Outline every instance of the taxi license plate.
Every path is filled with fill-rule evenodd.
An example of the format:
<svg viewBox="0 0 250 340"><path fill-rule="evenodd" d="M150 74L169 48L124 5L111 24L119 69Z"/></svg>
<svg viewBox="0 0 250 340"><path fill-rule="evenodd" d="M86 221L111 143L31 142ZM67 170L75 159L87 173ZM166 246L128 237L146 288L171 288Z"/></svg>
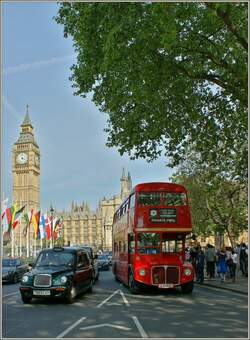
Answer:
<svg viewBox="0 0 250 340"><path fill-rule="evenodd" d="M160 284L159 283L158 288L173 288L174 286L174 284Z"/></svg>
<svg viewBox="0 0 250 340"><path fill-rule="evenodd" d="M42 296L49 296L50 295L50 291L48 290L43 290L45 291L41 290L33 290L33 295Z"/></svg>

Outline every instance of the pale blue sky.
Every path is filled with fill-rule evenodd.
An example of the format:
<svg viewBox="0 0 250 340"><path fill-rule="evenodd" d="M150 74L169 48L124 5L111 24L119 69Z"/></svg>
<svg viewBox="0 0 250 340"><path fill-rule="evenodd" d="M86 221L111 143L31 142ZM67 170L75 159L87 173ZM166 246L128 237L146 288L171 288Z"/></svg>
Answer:
<svg viewBox="0 0 250 340"><path fill-rule="evenodd" d="M115 148L107 148L105 144L107 136L103 130L106 125L106 115L99 112L97 107L91 102L91 97L84 99L74 96L71 83L68 79L70 75L70 67L75 59L75 55L71 40L63 38L63 27L58 25L52 18L57 12L58 5L54 3L10 3L3 3L2 20L3 74L2 78L3 112L3 192L11 201L12 189L11 160L12 147L19 135L20 127L26 113L26 103L30 106L29 113L34 128L36 140L40 148L41 156L41 208L48 209L51 201L57 210L64 209L69 210L72 200L77 202L88 201L91 209L95 210L100 199L118 194L120 190L120 179L123 167L131 173L133 186L141 182L156 181L168 181L173 171L165 166L166 161L163 157L150 164L143 160L130 161L128 156L121 157Z"/></svg>

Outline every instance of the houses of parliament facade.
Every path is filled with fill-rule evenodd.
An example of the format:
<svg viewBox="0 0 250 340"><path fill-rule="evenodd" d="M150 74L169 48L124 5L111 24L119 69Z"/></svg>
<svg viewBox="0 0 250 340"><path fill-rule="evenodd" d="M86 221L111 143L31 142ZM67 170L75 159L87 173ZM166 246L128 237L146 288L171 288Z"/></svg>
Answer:
<svg viewBox="0 0 250 340"><path fill-rule="evenodd" d="M55 211L54 215L61 217L63 222L62 233L63 245L82 245L84 244L92 246L97 250L107 251L112 249L112 225L114 212L132 189L132 183L130 174L125 174L124 168L120 180L120 193L109 198L105 198L101 199L95 212L91 211L87 203L79 203L72 201L70 211ZM27 105L27 111L23 122L21 128L19 136L12 149L12 175L13 179L12 198L18 209L25 205L25 212L29 212L32 208L36 212L40 210L40 150L38 145L35 140L35 136L33 126L31 122ZM30 252L34 252L34 248L39 249L42 243L33 239L34 231L30 228L28 235L24 236L22 231L25 226L24 218L22 218L19 224L13 232L13 236L19 255L25 255L23 248L28 247ZM48 215L50 214L48 207Z"/></svg>

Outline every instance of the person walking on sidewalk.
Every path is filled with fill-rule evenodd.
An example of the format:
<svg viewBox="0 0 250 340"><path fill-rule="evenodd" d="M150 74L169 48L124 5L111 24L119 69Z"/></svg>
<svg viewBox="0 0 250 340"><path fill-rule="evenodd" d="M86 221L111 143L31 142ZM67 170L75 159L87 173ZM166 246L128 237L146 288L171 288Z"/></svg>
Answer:
<svg viewBox="0 0 250 340"><path fill-rule="evenodd" d="M205 255L207 267L207 273L209 277L210 278L214 278L215 274L215 263L216 257L215 250L213 246L209 244L207 244L207 249L206 247Z"/></svg>
<svg viewBox="0 0 250 340"><path fill-rule="evenodd" d="M231 259L232 257L232 262L233 262L231 267L230 268L230 275L232 279L232 282L235 283L236 279L236 271L238 259L238 256L236 252L234 251L236 250L232 250Z"/></svg>
<svg viewBox="0 0 250 340"><path fill-rule="evenodd" d="M247 277L248 275L248 251L247 247L245 243L241 243L240 252L240 270L242 271L242 275Z"/></svg>
<svg viewBox="0 0 250 340"><path fill-rule="evenodd" d="M226 252L225 247L222 247L218 255L218 272L221 279L221 282L225 282L225 276L227 271L226 262Z"/></svg>
<svg viewBox="0 0 250 340"><path fill-rule="evenodd" d="M205 255L201 247L198 247L196 259L197 277L197 282L202 284L204 281L204 269L205 259Z"/></svg>

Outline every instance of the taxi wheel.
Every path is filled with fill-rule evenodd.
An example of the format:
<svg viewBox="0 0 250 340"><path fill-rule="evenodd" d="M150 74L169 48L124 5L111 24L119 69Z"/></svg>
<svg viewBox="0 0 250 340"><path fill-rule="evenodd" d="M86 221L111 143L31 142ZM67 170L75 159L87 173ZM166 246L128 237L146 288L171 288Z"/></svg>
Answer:
<svg viewBox="0 0 250 340"><path fill-rule="evenodd" d="M32 298L30 297L26 297L28 296L21 295L21 296L23 303L25 303L26 304L31 302Z"/></svg>
<svg viewBox="0 0 250 340"><path fill-rule="evenodd" d="M189 282L185 284L184 283L181 287L182 291L184 294L188 294L192 293L193 289L193 281L192 281L190 282Z"/></svg>
<svg viewBox="0 0 250 340"><path fill-rule="evenodd" d="M129 277L129 288L131 293L134 294L138 294L140 290L138 285L136 283L134 279L133 274L134 273L130 272Z"/></svg>
<svg viewBox="0 0 250 340"><path fill-rule="evenodd" d="M70 290L65 299L66 301L66 303L71 304L74 302L76 294L76 290L74 286L72 286Z"/></svg>

